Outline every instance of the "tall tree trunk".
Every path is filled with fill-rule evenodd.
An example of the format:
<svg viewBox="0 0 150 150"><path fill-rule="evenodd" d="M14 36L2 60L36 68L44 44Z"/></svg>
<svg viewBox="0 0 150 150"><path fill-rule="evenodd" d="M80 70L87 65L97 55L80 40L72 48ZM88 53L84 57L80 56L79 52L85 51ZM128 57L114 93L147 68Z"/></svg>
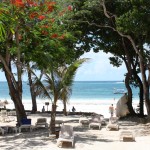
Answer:
<svg viewBox="0 0 150 150"><path fill-rule="evenodd" d="M32 81L31 72L28 68L28 78L29 82L30 90L32 101L32 113L35 113L37 110L37 105L36 98L36 94L34 89L34 85Z"/></svg>
<svg viewBox="0 0 150 150"><path fill-rule="evenodd" d="M17 83L14 76L12 72L11 65L11 60L9 51L7 49L9 49L9 45L7 43L6 48L7 46L6 51L6 55L5 58L1 55L0 54L0 59L3 65L3 67L2 65L5 75L8 85L9 89L9 93L11 98L14 103L17 115L17 121L20 125L22 117L23 118L26 118L26 115L23 104L22 103L22 83ZM22 82L21 79L20 82ZM18 86L19 84L19 88Z"/></svg>
<svg viewBox="0 0 150 150"><path fill-rule="evenodd" d="M146 77L146 73L144 63L142 59L140 59L140 67L142 78L143 83L144 95L145 103L147 110L147 114L150 115L150 108L149 93L149 87L148 82Z"/></svg>
<svg viewBox="0 0 150 150"><path fill-rule="evenodd" d="M127 67L128 73L126 75L125 81L125 85L127 89L128 93L128 101L127 103L129 111L131 115L135 115L135 112L132 105L132 90L130 86L130 81L132 77L133 73L132 68L133 59L132 57L134 56L130 55L128 48L127 50L128 43L122 36L122 42L126 56L126 59L125 57L124 61L126 65L126 69Z"/></svg>
<svg viewBox="0 0 150 150"><path fill-rule="evenodd" d="M17 81L18 87L18 93L20 97L21 101L22 99L22 68L21 55L19 43L19 32L18 27L16 27L15 36L16 43L17 47L17 62L16 63L17 73L18 83Z"/></svg>
<svg viewBox="0 0 150 150"><path fill-rule="evenodd" d="M67 115L67 111L66 108L67 110L66 105L66 101L63 101L64 106L63 113L66 117Z"/></svg>
<svg viewBox="0 0 150 150"><path fill-rule="evenodd" d="M135 115L134 108L133 110L132 103L132 90L129 83L130 79L130 77L129 73L126 74L125 83L128 93L128 100L127 104L130 114L131 115Z"/></svg>
<svg viewBox="0 0 150 150"><path fill-rule="evenodd" d="M142 82L140 78L137 74L136 72L134 76L136 77L136 78L139 84L139 91L140 89L139 96L140 100L139 104L140 110L140 116L143 116L144 114L144 107L143 109L144 105L143 90L143 86Z"/></svg>
<svg viewBox="0 0 150 150"><path fill-rule="evenodd" d="M148 67L148 84L150 88L150 67Z"/></svg>
<svg viewBox="0 0 150 150"><path fill-rule="evenodd" d="M14 85L13 81L12 81L10 76L9 75L7 71L5 71L5 74L7 81L9 89L9 91L11 98L14 103L16 111L17 117L17 121L20 125L21 123L21 119L23 118L27 118L24 108L23 104L22 103L22 99L20 99L20 94Z"/></svg>
<svg viewBox="0 0 150 150"><path fill-rule="evenodd" d="M56 103L52 103L52 107L51 116L50 129L50 134L55 134L55 122L56 114L56 110L57 106L56 108Z"/></svg>

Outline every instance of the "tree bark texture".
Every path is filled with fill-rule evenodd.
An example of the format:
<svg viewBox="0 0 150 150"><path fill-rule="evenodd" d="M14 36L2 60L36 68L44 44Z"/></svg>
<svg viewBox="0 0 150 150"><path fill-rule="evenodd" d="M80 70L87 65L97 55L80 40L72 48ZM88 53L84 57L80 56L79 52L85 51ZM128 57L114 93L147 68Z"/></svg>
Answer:
<svg viewBox="0 0 150 150"><path fill-rule="evenodd" d="M140 116L143 116L144 114L144 103L143 90L143 85L141 80L139 76L135 73L135 78L137 79L139 86L139 94L140 102L139 100L140 113L139 111Z"/></svg>
<svg viewBox="0 0 150 150"><path fill-rule="evenodd" d="M140 67L142 78L143 87L144 93L145 104L147 109L147 114L150 115L150 107L149 92L149 87L148 82L146 77L146 73L145 66L143 60L140 59Z"/></svg>
<svg viewBox="0 0 150 150"><path fill-rule="evenodd" d="M29 82L30 90L32 101L32 113L35 113L37 110L37 105L36 98L36 94L34 89L34 85L32 81L31 72L32 71L28 70L28 78Z"/></svg>
<svg viewBox="0 0 150 150"><path fill-rule="evenodd" d="M22 99L20 99L20 94L14 85L12 80L11 79L11 78L7 72L5 72L5 74L7 81L8 85L11 98L14 103L16 111L17 117L17 121L20 125L21 123L21 119L23 118L27 118L24 108L22 101Z"/></svg>
<svg viewBox="0 0 150 150"><path fill-rule="evenodd" d="M55 125L56 111L56 104L52 104L51 118L50 127L50 134L55 134Z"/></svg>
<svg viewBox="0 0 150 150"><path fill-rule="evenodd" d="M128 102L127 103L130 114L131 115L135 115L135 112L132 106L132 90L129 83L130 77L131 76L127 73L125 80L125 84L128 92Z"/></svg>
<svg viewBox="0 0 150 150"><path fill-rule="evenodd" d="M63 102L64 106L63 113L66 117L67 115L67 111L66 108L67 110L66 106L66 102Z"/></svg>

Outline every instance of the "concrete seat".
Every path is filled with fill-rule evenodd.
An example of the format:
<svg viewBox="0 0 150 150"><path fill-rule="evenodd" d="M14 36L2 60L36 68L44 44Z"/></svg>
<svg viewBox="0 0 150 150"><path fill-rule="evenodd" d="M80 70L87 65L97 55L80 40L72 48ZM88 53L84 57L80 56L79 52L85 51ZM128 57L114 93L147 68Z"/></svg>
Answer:
<svg viewBox="0 0 150 150"><path fill-rule="evenodd" d="M121 131L120 134L119 140L125 142L131 142L135 141L135 137L132 131Z"/></svg>

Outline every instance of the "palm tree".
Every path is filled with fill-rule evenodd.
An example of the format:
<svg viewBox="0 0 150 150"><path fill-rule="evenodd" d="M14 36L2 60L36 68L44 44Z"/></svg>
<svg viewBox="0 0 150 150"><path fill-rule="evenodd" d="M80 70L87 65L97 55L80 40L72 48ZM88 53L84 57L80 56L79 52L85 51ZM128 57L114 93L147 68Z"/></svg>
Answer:
<svg viewBox="0 0 150 150"><path fill-rule="evenodd" d="M67 115L67 106L66 105L70 97L72 90L72 88L67 86L63 88L61 95L61 99L63 103L64 107L63 109L63 113L66 117Z"/></svg>
<svg viewBox="0 0 150 150"><path fill-rule="evenodd" d="M27 66L26 69L28 77L29 84L28 82L30 89L31 98L32 104L32 113L35 113L37 110L37 103L36 98L37 96L35 87L34 83L35 85L35 80L37 80L37 77L36 79L31 76L35 75L35 72L33 72L39 70L36 63L30 62L31 63L27 62L26 65ZM43 75L43 72L41 70L40 77L38 78L40 81Z"/></svg>
<svg viewBox="0 0 150 150"><path fill-rule="evenodd" d="M61 91L60 99L62 100L64 107L63 111L64 115L67 115L67 111L66 104L68 101L72 93L72 85L74 80L75 74L77 70L83 62L87 61L89 59L80 59L76 61L69 66L64 66L60 69L59 70L59 75L60 75L62 79L63 87Z"/></svg>
<svg viewBox="0 0 150 150"><path fill-rule="evenodd" d="M55 119L56 115L57 101L61 99L66 107L66 103L69 98L69 96L71 93L71 88L75 74L80 65L88 59L81 59L77 60L70 65L66 65L66 64L60 67L54 68L51 63L51 67L45 71L44 76L44 80L41 81L36 75L36 84L35 82L37 94L42 98L46 98L50 99L52 104L51 115L50 130L50 134L55 134Z"/></svg>

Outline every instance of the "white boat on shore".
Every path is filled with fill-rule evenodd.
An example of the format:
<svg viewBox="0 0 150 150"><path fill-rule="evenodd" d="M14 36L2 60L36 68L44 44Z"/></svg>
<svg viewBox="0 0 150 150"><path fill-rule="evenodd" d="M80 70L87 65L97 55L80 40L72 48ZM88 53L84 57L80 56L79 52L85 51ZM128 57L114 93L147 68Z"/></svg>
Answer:
<svg viewBox="0 0 150 150"><path fill-rule="evenodd" d="M127 92L123 89L117 89L115 87L113 93L116 94L125 94Z"/></svg>

